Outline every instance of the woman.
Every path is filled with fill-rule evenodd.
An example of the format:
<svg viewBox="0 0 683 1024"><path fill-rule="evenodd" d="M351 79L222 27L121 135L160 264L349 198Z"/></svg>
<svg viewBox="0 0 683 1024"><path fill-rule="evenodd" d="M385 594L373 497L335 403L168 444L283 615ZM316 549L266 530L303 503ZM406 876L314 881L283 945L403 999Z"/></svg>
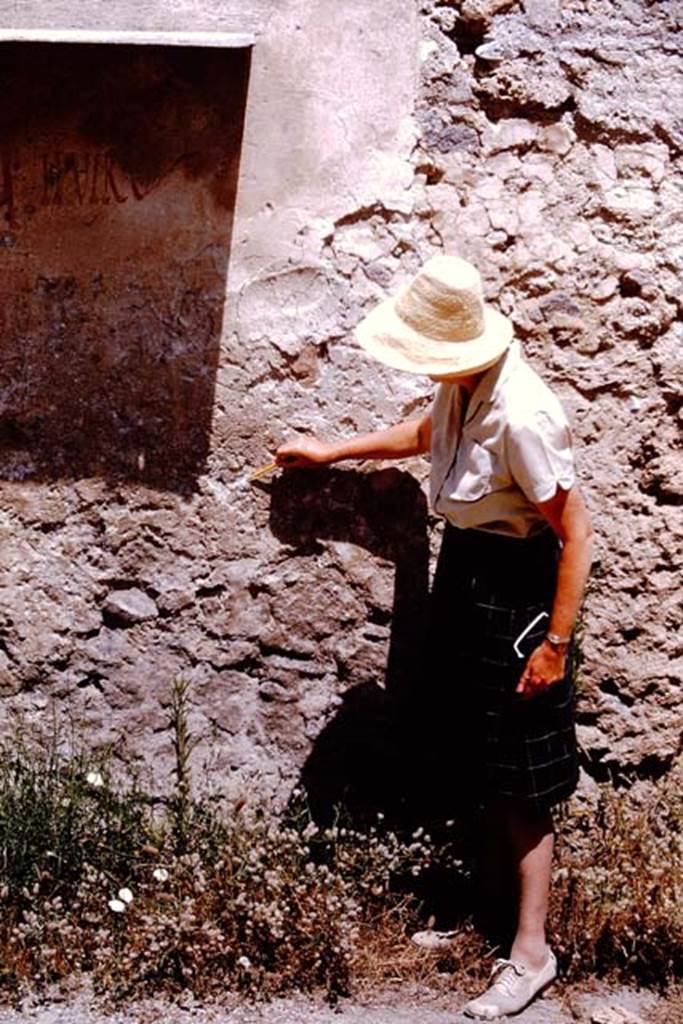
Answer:
<svg viewBox="0 0 683 1024"><path fill-rule="evenodd" d="M556 976L556 960L546 941L545 928L553 849L553 806L575 790L578 772L568 651L591 560L592 534L589 517L575 479L570 431L559 401L523 359L510 320L484 302L477 268L459 257L434 256L398 294L380 303L356 329L357 339L368 354L394 368L426 375L439 384L432 406L425 416L333 444L308 436L279 447L275 460L283 467L308 468L349 459L389 459L431 453L430 496L432 508L447 519L431 595L429 640L439 687L449 697L451 714L443 717L455 750L453 786L458 765L467 773L462 784L475 786L493 842L509 859L516 884L516 930L508 958L496 960L486 991L463 1007L467 1015L488 1020L519 1011Z"/></svg>

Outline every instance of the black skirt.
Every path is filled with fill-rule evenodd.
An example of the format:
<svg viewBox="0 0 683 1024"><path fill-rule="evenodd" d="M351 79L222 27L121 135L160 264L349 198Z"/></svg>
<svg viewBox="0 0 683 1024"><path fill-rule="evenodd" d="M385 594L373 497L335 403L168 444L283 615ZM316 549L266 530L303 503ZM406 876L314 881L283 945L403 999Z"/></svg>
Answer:
<svg viewBox="0 0 683 1024"><path fill-rule="evenodd" d="M569 668L564 678L536 696L525 699L514 693L529 653L545 635L554 594L560 545L550 528L529 539L516 539L479 530L460 530L446 523L431 593L427 643L432 732L440 750L440 762L447 760L454 786L461 785L462 795L479 799L506 798L536 809L546 809L568 797L577 786L578 764L574 717L574 687Z"/></svg>

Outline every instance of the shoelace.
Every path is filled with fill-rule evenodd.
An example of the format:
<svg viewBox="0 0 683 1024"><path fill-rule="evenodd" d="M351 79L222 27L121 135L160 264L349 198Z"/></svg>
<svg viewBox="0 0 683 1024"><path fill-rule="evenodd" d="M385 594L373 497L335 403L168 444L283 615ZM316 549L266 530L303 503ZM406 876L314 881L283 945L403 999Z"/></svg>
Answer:
<svg viewBox="0 0 683 1024"><path fill-rule="evenodd" d="M495 963L490 975L490 987L498 989L508 995L512 994L513 987L517 977L522 977L525 972L525 968L512 961L503 959L498 959Z"/></svg>

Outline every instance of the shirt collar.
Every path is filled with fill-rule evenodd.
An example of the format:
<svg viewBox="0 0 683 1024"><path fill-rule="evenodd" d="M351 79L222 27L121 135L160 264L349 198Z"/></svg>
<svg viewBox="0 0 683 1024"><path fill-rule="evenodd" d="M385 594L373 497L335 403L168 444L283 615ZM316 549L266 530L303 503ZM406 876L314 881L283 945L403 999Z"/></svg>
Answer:
<svg viewBox="0 0 683 1024"><path fill-rule="evenodd" d="M511 344L501 358L483 374L472 395L469 404L465 422L470 421L476 414L479 408L484 404L491 404L496 400L505 382L520 362L522 357L519 339L513 339Z"/></svg>

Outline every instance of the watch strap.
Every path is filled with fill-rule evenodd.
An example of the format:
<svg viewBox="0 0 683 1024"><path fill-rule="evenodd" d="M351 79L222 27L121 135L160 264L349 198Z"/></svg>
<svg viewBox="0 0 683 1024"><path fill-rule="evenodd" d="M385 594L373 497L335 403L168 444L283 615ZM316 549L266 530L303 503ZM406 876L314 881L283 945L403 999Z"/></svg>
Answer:
<svg viewBox="0 0 683 1024"><path fill-rule="evenodd" d="M548 631L546 638L552 647L565 647L569 645L572 636L567 637L563 637L557 634Z"/></svg>

